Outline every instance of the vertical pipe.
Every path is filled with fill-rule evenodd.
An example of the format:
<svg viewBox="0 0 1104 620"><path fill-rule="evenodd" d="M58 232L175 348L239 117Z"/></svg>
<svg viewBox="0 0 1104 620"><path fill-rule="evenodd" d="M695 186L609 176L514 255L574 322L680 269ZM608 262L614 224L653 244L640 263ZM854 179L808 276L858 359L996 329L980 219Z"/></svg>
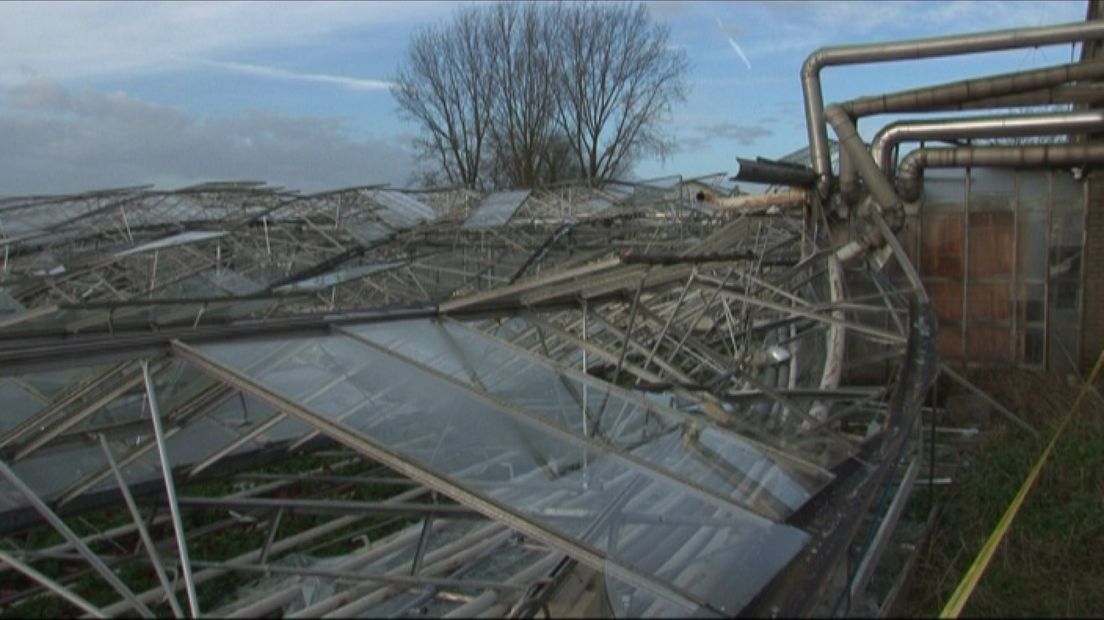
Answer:
<svg viewBox="0 0 1104 620"><path fill-rule="evenodd" d="M141 364L157 447L159 457L162 469L163 478L177 545L190 608L193 617L199 617L200 611L196 595L191 566L175 491L171 465L168 458L154 386L149 371L148 360L142 360Z"/></svg>

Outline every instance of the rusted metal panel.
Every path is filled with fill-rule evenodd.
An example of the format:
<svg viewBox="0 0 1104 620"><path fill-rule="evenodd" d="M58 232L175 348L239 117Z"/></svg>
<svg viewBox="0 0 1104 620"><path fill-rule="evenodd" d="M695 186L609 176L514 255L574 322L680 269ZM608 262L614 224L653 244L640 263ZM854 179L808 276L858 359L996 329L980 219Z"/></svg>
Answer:
<svg viewBox="0 0 1104 620"><path fill-rule="evenodd" d="M1006 327L972 323L968 325L969 335L967 342L967 359L972 362L981 362L1001 363L1009 361L1010 339L1010 330Z"/></svg>
<svg viewBox="0 0 1104 620"><path fill-rule="evenodd" d="M972 282L969 290L967 304L968 319L995 320L1007 321L1011 320L1012 310L1011 287L1009 283L978 283ZM968 328L972 331L976 326L969 324Z"/></svg>
<svg viewBox="0 0 1104 620"><path fill-rule="evenodd" d="M963 251L964 243L962 213L944 213L925 214L922 219L921 254L920 272L922 276L934 276L961 279L963 271Z"/></svg>
<svg viewBox="0 0 1104 620"><path fill-rule="evenodd" d="M1008 211L993 211L977 212L971 211L969 229L969 248L970 253L969 274L970 278L1002 276L1010 276L1012 272L1014 240L1014 214ZM971 287L975 285L971 281Z"/></svg>

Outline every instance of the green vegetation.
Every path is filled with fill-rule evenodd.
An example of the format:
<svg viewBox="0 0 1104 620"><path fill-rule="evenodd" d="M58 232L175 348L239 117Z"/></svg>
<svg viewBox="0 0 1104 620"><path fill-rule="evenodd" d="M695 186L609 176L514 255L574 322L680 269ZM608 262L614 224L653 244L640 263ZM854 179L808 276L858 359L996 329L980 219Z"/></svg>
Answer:
<svg viewBox="0 0 1104 620"><path fill-rule="evenodd" d="M1062 435L1042 473L962 613L964 617L1098 616L1104 609L1104 401L1089 394ZM940 519L920 554L909 588L898 602L896 613L911 616L933 616L939 613L979 551L1076 397L1077 389L1055 377L1026 372L977 374L971 379L1041 430L1038 440L1016 428L997 421L951 486L937 491L936 500L944 505ZM927 505L927 489L918 490L913 503Z"/></svg>
<svg viewBox="0 0 1104 620"><path fill-rule="evenodd" d="M191 532L218 524L218 528L205 535L188 539L189 552L193 560L224 561L262 546L268 531L264 523L273 515L255 514L262 523L249 521L227 522L228 512L221 509L195 509L187 512L184 519L185 530ZM374 541L407 526L411 521L391 516L365 519L312 541L302 551L317 556L344 554L361 544L353 538L367 533ZM110 588L81 561L47 559L34 562L34 566L43 573L72 587L76 593L95 605L105 606L119 599L118 594ZM400 492L404 487L389 485L294 482L280 489L275 497L303 497L320 496L332 499L379 501ZM343 466L336 465L348 457L332 458L309 453L284 459L253 471L260 473L301 473L318 468L345 476L364 474L376 466L363 460ZM0 618L72 616L80 611L52 594L30 597L0 611ZM65 520L78 535L84 536L130 522L129 512L118 506L108 507ZM212 609L234 596L237 589L258 576L230 572L196 586L198 595ZM184 483L178 486L178 494L194 496L223 496L260 483L223 478ZM138 562L121 561L116 574L135 592L142 592L158 584L146 561L144 551L138 550ZM318 525L332 518L320 515L286 513L281 521L277 538L284 538ZM20 548L39 549L63 542L62 536L44 525L17 536ZM114 543L99 541L89 544L93 550L108 557L133 550L140 544L135 534L118 538ZM30 581L11 571L0 578L0 592L10 594L32 586ZM170 525L163 524L151 529L154 539L171 539ZM150 607L158 615L169 615L171 610L164 603ZM175 550L162 545L161 554L175 557Z"/></svg>

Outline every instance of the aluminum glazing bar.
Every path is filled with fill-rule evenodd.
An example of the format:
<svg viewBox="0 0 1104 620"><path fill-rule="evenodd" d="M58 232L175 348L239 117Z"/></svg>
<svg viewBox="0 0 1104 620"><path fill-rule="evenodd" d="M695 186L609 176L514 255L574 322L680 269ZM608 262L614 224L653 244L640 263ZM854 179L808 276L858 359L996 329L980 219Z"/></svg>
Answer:
<svg viewBox="0 0 1104 620"><path fill-rule="evenodd" d="M95 618L105 618L109 617L106 613L69 589L36 570L31 566L20 561L3 550L0 550L0 560L64 599Z"/></svg>
<svg viewBox="0 0 1104 620"><path fill-rule="evenodd" d="M37 493L25 484L4 462L0 461L0 475L16 488L27 500L31 506L37 512L75 548L78 552L109 585L135 607L138 612L145 617L151 618L155 616L146 605L137 599L135 595L93 551L38 497Z"/></svg>
<svg viewBox="0 0 1104 620"><path fill-rule="evenodd" d="M185 615L171 587L155 545L151 539L142 517L126 483L117 465L106 440L101 433L99 439L100 446L106 460L114 475L118 487L123 497L141 541L146 550L155 573L166 593L166 598L176 617L181 618Z"/></svg>
<svg viewBox="0 0 1104 620"><path fill-rule="evenodd" d="M240 374L193 348L175 340L172 344L174 354L194 365L202 371L310 424L337 441L430 488L466 506L470 506L488 517L547 545L562 551L589 566L689 609L711 608L708 604L659 582L654 578L612 561L603 554L581 545L573 539L517 514L500 503L489 500L455 484L452 480L411 464L400 454L373 442L289 399L271 391L252 379Z"/></svg>
<svg viewBox="0 0 1104 620"><path fill-rule="evenodd" d="M392 585L421 586L429 585L447 587L481 588L493 590L506 590L519 591L527 589L530 585L474 579L456 579L442 578L420 575L414 576L395 573L385 573L357 570L336 570L306 567L296 567L266 564L247 564L239 562L218 562L197 560L193 563L198 567L238 571L325 577L344 581L361 582L378 582Z"/></svg>
<svg viewBox="0 0 1104 620"><path fill-rule="evenodd" d="M142 360L141 365L156 443L167 499L169 505L183 576L192 617L199 617L200 611L185 538L176 495L171 463L168 457L154 385L150 374L148 361Z"/></svg>

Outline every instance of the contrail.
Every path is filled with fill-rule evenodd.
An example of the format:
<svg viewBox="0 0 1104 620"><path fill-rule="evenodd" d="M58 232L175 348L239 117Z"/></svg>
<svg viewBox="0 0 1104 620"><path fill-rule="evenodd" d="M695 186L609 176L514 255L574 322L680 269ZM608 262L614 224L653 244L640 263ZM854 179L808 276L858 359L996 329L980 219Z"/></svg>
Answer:
<svg viewBox="0 0 1104 620"><path fill-rule="evenodd" d="M749 60L735 40L729 35L728 40L730 45L743 61L746 65L748 69L753 68Z"/></svg>
<svg viewBox="0 0 1104 620"><path fill-rule="evenodd" d="M749 70L752 68L750 61L739 45L732 36L726 34L727 39L730 46L745 64ZM721 30L727 32L727 30L717 15L713 15L714 19Z"/></svg>
<svg viewBox="0 0 1104 620"><path fill-rule="evenodd" d="M281 79L307 81L330 84L353 90L363 91L386 90L392 86L392 81L365 79L326 74L312 73L300 73L273 67L233 62L215 61L197 58L190 58L187 60L210 66L252 75Z"/></svg>

